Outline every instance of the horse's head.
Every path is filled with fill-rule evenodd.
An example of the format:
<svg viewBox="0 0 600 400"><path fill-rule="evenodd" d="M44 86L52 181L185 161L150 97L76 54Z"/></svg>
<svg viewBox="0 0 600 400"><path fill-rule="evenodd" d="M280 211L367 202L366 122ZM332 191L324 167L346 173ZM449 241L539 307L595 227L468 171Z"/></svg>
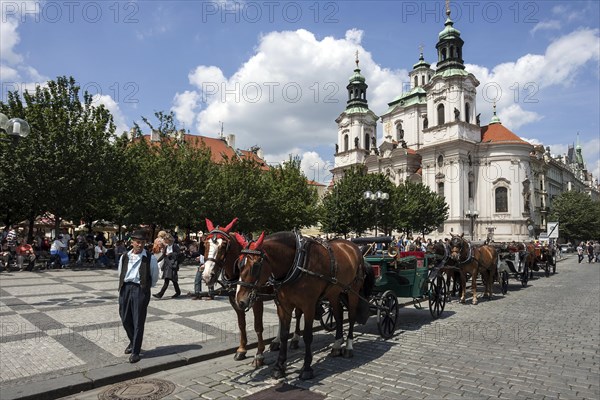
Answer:
<svg viewBox="0 0 600 400"><path fill-rule="evenodd" d="M452 236L449 242L450 252L450 258L455 261L459 261L461 257L464 248L466 248L466 243L463 237L456 235L452 235Z"/></svg>
<svg viewBox="0 0 600 400"><path fill-rule="evenodd" d="M258 289L266 284L271 271L267 268L263 268L263 263L265 254L262 248L265 235L263 231L257 241L248 243L241 235L235 233L234 237L243 249L241 253L239 261L240 277L236 294L236 303L239 309L247 311L252 305L256 297Z"/></svg>
<svg viewBox="0 0 600 400"><path fill-rule="evenodd" d="M234 241L229 232L237 222L238 218L234 218L225 228L215 228L212 222L206 217L206 223L209 233L204 240L205 253L204 255L205 259L204 270L202 277L205 282L209 287L215 284L225 264L231 245ZM236 257L230 257L232 264Z"/></svg>

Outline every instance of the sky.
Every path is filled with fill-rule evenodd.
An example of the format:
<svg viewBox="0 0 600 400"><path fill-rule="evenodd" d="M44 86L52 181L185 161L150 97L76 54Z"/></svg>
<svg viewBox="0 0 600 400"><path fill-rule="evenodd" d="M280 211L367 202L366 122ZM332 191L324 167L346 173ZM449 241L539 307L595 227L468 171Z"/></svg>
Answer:
<svg viewBox="0 0 600 400"><path fill-rule="evenodd" d="M442 1L205 1L195 0L173 1L16 1L0 0L0 67L1 99L5 101L7 91L30 89L58 76L73 76L82 88L112 111L119 134L137 123L144 127L141 116L152 119L156 111L174 111L178 125L191 133L217 138L221 130L236 137L235 146L242 149L260 146L268 163L278 163L297 155L308 178L323 182L329 181L337 137L336 118L344 111L347 98L346 86L355 66L356 51L368 86L367 95L370 109L378 115L409 86L408 73L418 60L421 45L425 59L435 67L437 35L444 27L446 4ZM490 121L494 101L503 125L526 140L550 146L552 154L563 154L579 140L587 167L597 178L600 174L600 1L450 1L451 16L464 41L463 56L467 71L473 73L480 82L476 105L483 125ZM378 134L380 143L383 129L379 123Z"/></svg>

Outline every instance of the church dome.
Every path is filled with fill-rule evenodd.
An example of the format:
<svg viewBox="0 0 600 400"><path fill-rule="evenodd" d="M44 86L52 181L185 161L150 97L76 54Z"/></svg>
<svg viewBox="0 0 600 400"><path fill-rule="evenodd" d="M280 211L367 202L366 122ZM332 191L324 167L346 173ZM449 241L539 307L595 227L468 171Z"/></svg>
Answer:
<svg viewBox="0 0 600 400"><path fill-rule="evenodd" d="M349 78L349 82L351 83L360 82L365 82L365 77L360 73L360 69L358 68L357 68L354 70L354 74Z"/></svg>
<svg viewBox="0 0 600 400"><path fill-rule="evenodd" d="M460 31L453 27L453 21L448 17L445 23L445 28L438 34L439 40L446 39L451 39L460 37Z"/></svg>

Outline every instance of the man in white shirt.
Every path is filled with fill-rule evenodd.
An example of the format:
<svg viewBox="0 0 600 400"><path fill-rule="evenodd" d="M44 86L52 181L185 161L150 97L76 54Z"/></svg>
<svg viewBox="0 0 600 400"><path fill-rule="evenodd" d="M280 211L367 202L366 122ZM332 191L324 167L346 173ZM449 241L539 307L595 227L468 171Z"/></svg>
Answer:
<svg viewBox="0 0 600 400"><path fill-rule="evenodd" d="M159 275L157 259L143 248L146 242L146 234L142 231L136 231L131 236L133 249L122 255L118 265L119 287L119 312L122 323L130 342L125 350L125 354L130 354L129 363L137 363L140 359L140 354L148 305L151 297L151 287L155 286Z"/></svg>

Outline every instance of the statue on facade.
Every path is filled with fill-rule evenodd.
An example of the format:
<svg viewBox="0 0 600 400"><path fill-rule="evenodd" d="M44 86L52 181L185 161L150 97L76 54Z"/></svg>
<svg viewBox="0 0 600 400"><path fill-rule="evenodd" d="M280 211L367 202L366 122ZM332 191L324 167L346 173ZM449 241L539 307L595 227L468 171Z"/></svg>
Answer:
<svg viewBox="0 0 600 400"><path fill-rule="evenodd" d="M523 193L522 191L524 202L524 211L526 212L530 210L530 195L531 197L530 188L530 182L527 178L526 180L522 182L523 186Z"/></svg>
<svg viewBox="0 0 600 400"><path fill-rule="evenodd" d="M339 146L336 142L335 147L335 153L336 155L339 151Z"/></svg>
<svg viewBox="0 0 600 400"><path fill-rule="evenodd" d="M424 118L423 125L423 129L427 129L428 127L428 119L426 115Z"/></svg>
<svg viewBox="0 0 600 400"><path fill-rule="evenodd" d="M371 138L371 146L372 148L376 148L376 138L377 137L373 136Z"/></svg>
<svg viewBox="0 0 600 400"><path fill-rule="evenodd" d="M455 120L458 121L460 116L460 111L456 108L454 108L454 110Z"/></svg>
<svg viewBox="0 0 600 400"><path fill-rule="evenodd" d="M480 117L481 113L477 114L476 118L476 122L477 126L480 126Z"/></svg>
<svg viewBox="0 0 600 400"><path fill-rule="evenodd" d="M359 139L360 138L356 137L354 139L355 148L358 148L359 146Z"/></svg>

